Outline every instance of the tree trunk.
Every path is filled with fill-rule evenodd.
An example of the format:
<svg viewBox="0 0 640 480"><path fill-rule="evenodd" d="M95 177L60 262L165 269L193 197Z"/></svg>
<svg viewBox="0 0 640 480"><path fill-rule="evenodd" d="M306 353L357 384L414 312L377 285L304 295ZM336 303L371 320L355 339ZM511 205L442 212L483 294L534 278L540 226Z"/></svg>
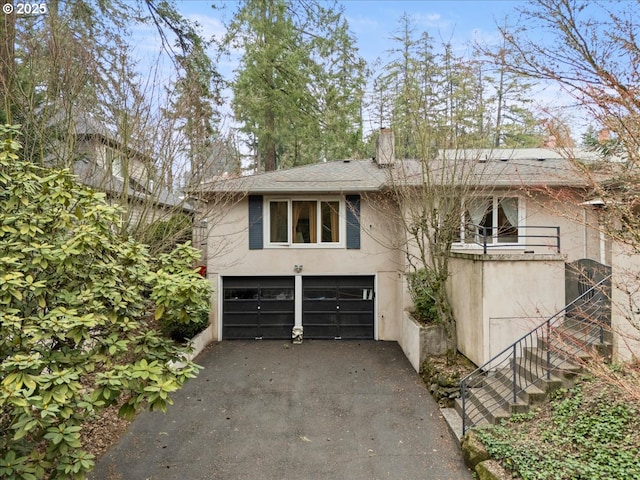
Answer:
<svg viewBox="0 0 640 480"><path fill-rule="evenodd" d="M264 166L264 171L273 171L277 169L276 158L275 126L275 118L272 109L269 107L266 112L265 119L265 127L266 133L265 137Z"/></svg>
<svg viewBox="0 0 640 480"><path fill-rule="evenodd" d="M0 18L0 86L3 94L5 115L4 122L8 124L12 123L12 117L11 113L12 107L12 90L15 73L15 26L16 16L14 12L10 14L3 14Z"/></svg>
<svg viewBox="0 0 640 480"><path fill-rule="evenodd" d="M456 323L451 304L446 293L445 283L442 283L435 291L436 308L438 313L438 316L447 336L447 360L451 365L455 362L457 354L457 338Z"/></svg>

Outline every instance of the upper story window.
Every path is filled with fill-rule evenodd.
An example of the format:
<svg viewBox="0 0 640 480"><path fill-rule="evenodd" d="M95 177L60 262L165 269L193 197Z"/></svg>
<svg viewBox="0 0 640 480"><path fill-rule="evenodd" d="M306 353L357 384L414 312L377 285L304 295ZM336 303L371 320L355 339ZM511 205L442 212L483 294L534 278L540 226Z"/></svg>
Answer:
<svg viewBox="0 0 640 480"><path fill-rule="evenodd" d="M111 170L111 174L115 177L121 180L124 178L124 167L122 159L120 155L115 151L107 146L106 150L106 154L107 164Z"/></svg>
<svg viewBox="0 0 640 480"><path fill-rule="evenodd" d="M268 215L268 221L266 222L267 236L271 245L340 245L343 236L340 219L344 216L341 215L342 201L335 199L325 200L269 200L267 209Z"/></svg>
<svg viewBox="0 0 640 480"><path fill-rule="evenodd" d="M520 213L521 203L518 197L473 197L465 202L464 217L460 235L459 242L466 243L483 243L485 236L487 243L518 243L518 228L521 217Z"/></svg>

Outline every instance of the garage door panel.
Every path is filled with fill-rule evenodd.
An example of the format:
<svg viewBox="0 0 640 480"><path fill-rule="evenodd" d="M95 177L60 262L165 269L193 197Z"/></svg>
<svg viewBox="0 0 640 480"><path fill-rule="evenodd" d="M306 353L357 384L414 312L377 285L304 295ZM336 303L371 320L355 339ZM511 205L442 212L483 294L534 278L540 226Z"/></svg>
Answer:
<svg viewBox="0 0 640 480"><path fill-rule="evenodd" d="M344 276L346 277L303 277L303 325L305 338L317 338L372 339L374 335L374 313L373 290L374 281L372 277Z"/></svg>
<svg viewBox="0 0 640 480"><path fill-rule="evenodd" d="M230 339L249 339L258 338L278 339L291 338L291 333L294 323L294 277L225 277L223 281L223 338Z"/></svg>
<svg viewBox="0 0 640 480"><path fill-rule="evenodd" d="M230 301L229 301L224 301L224 309L225 313L255 313L257 309L257 306L255 302Z"/></svg>
<svg viewBox="0 0 640 480"><path fill-rule="evenodd" d="M312 313L316 312L320 313L329 314L333 313L337 310L337 302L334 300L305 300L303 303L303 311L306 313Z"/></svg>
<svg viewBox="0 0 640 480"><path fill-rule="evenodd" d="M225 326L225 339L231 340L246 339L255 339L258 335L258 330L254 327L247 327L229 326Z"/></svg>
<svg viewBox="0 0 640 480"><path fill-rule="evenodd" d="M244 312L227 312L225 319L225 325L244 326L256 326L255 320Z"/></svg>
<svg viewBox="0 0 640 480"><path fill-rule="evenodd" d="M372 339L374 334L373 330L373 326L356 326L342 325L340 329L341 331L341 338L346 339L350 339L354 340L361 339Z"/></svg>
<svg viewBox="0 0 640 480"><path fill-rule="evenodd" d="M291 314L293 310L293 300L289 301L260 301L260 309L262 314L273 312L281 312Z"/></svg>
<svg viewBox="0 0 640 480"><path fill-rule="evenodd" d="M336 333L331 333L331 329L324 328L317 326L315 327L310 327L308 330L305 326L304 334L306 338L320 340L332 340L341 338Z"/></svg>
<svg viewBox="0 0 640 480"><path fill-rule="evenodd" d="M305 312L304 325L306 330L306 326L319 325L337 325L337 314L329 314L325 312Z"/></svg>
<svg viewBox="0 0 640 480"><path fill-rule="evenodd" d="M288 325L270 326L261 325L260 330L260 335L256 338L265 339L270 339L274 340L281 339L290 339L291 335L292 327Z"/></svg>
<svg viewBox="0 0 640 480"><path fill-rule="evenodd" d="M358 312L365 312L369 314L373 312L373 301L341 301L339 305L341 313Z"/></svg>
<svg viewBox="0 0 640 480"><path fill-rule="evenodd" d="M288 325L291 319L291 312L275 312L267 313L263 310L260 316L260 325L265 326ZM289 331L289 335L292 333Z"/></svg>

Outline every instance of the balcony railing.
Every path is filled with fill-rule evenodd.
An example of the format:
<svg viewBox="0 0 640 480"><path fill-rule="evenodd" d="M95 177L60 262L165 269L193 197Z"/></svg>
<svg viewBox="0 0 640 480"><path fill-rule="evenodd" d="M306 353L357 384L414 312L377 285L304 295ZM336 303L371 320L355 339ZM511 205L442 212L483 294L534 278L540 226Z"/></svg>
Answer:
<svg viewBox="0 0 640 480"><path fill-rule="evenodd" d="M475 244L481 246L484 254L487 254L488 250L494 248L502 249L506 248L539 247L553 248L558 253L560 253L560 226L521 226L515 227L495 228L472 224L466 224L464 232L464 238L461 242L468 244Z"/></svg>

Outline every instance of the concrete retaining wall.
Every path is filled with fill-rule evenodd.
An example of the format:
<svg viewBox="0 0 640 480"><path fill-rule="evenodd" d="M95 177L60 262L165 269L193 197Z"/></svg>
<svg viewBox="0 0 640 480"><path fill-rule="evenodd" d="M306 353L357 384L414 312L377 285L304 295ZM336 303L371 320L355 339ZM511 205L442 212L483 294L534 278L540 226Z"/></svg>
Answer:
<svg viewBox="0 0 640 480"><path fill-rule="evenodd" d="M420 372L424 361L428 355L441 355L446 353L447 349L447 338L443 328L439 325L424 326L419 323L413 318L410 312L404 310L402 321L402 329L400 338L398 342L416 372Z"/></svg>

